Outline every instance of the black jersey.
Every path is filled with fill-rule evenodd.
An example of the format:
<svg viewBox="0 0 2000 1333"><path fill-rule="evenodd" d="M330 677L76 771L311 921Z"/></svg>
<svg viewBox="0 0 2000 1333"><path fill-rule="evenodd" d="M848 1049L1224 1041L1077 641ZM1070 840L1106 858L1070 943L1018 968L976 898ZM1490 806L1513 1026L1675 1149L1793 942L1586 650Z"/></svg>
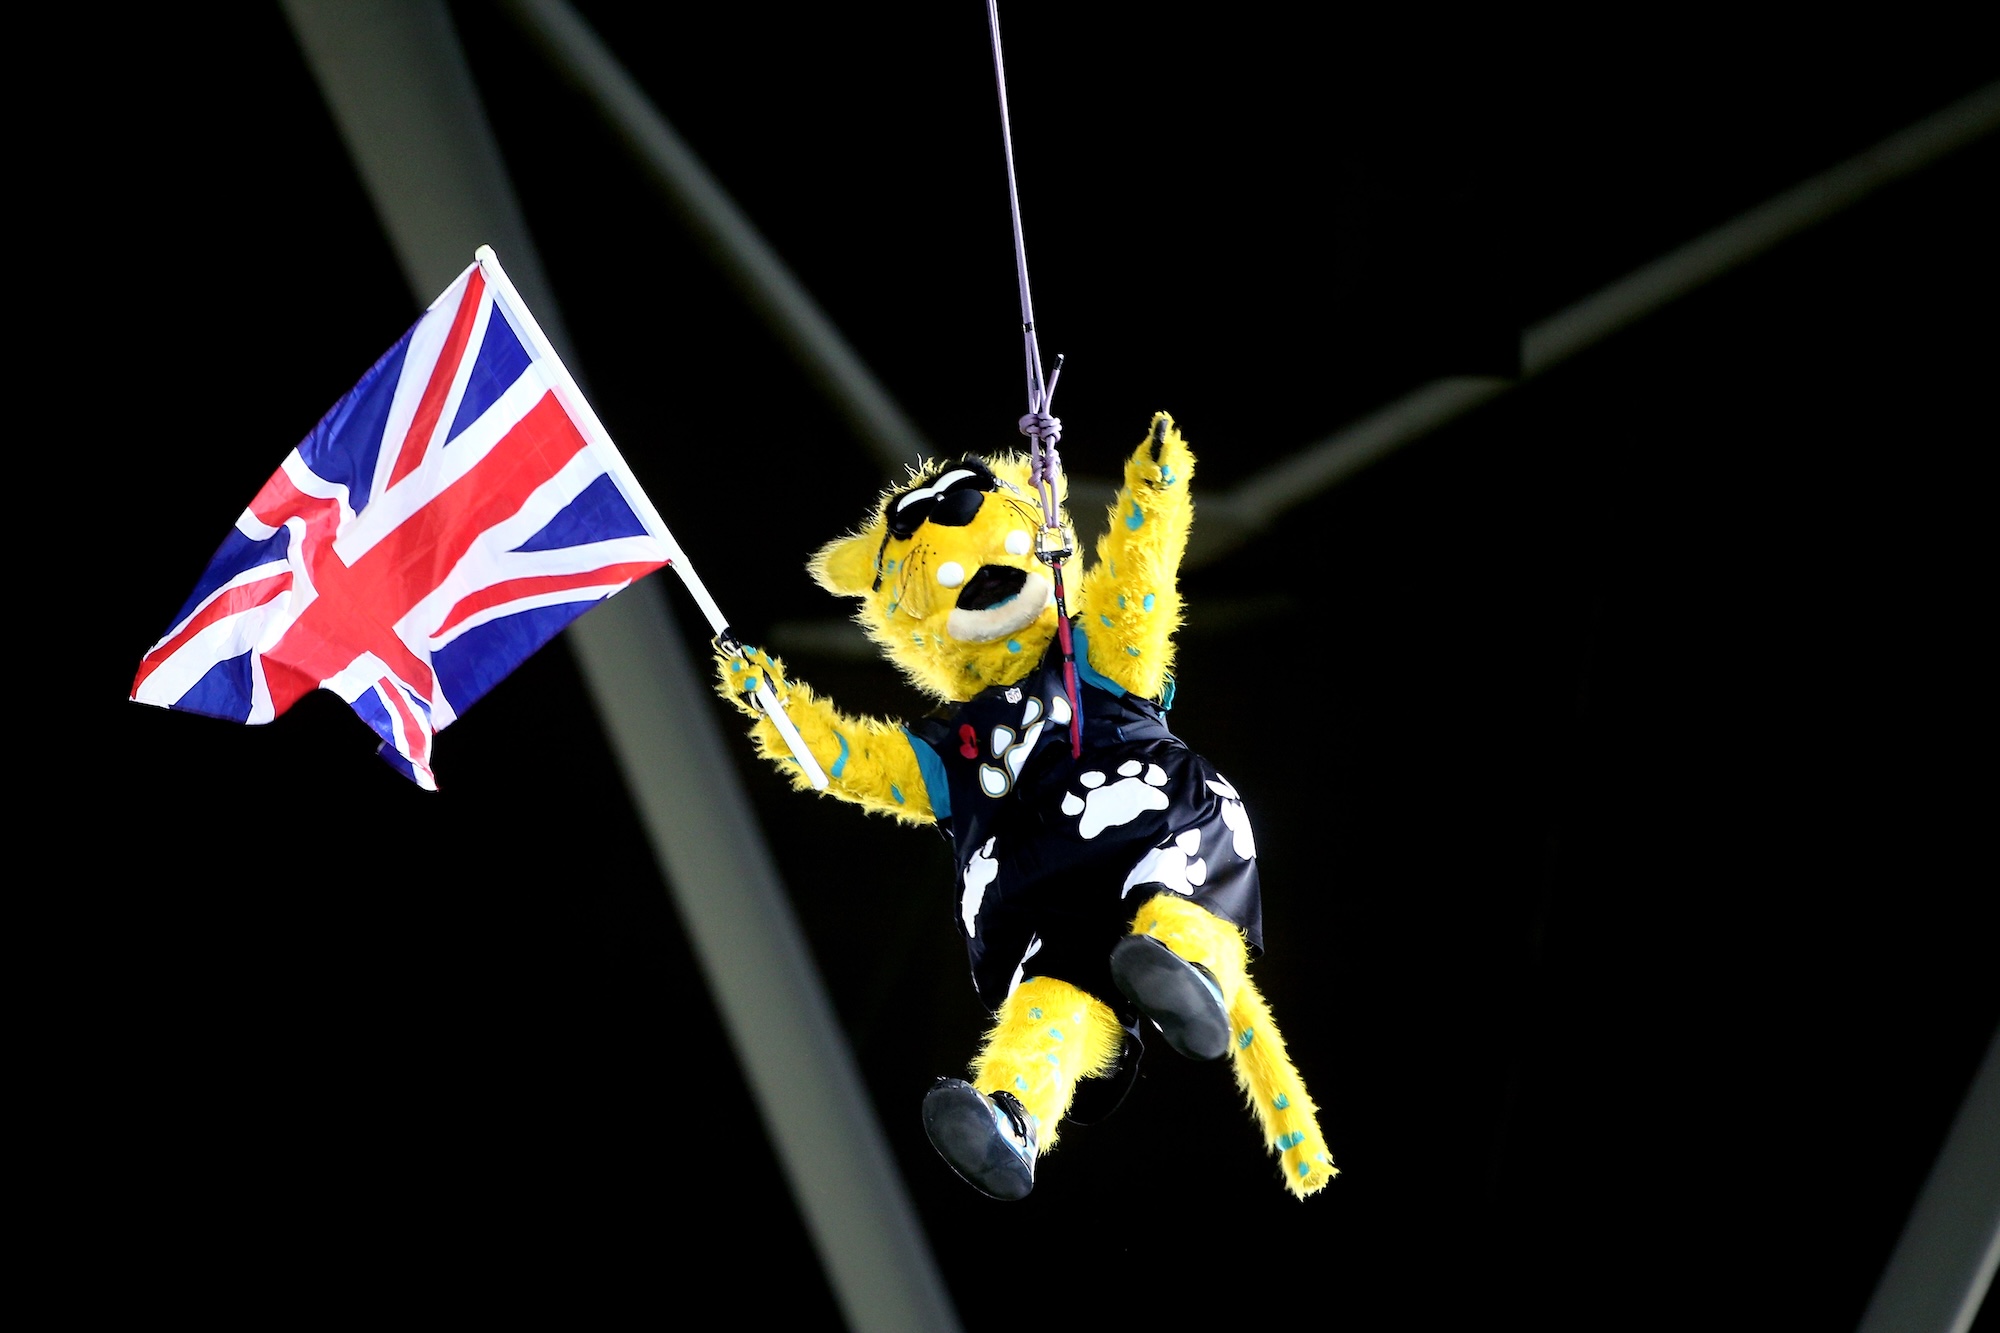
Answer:
<svg viewBox="0 0 2000 1333"><path fill-rule="evenodd" d="M966 941L975 988L988 1007L997 1007L1021 980L1042 975L1060 979L1091 993L1128 1019L1130 1008L1109 977L1108 956L1141 904L1163 888L1181 894L1245 930L1253 957L1261 951L1261 906L1254 842L1240 797L1211 766L1170 731L1159 703L1134 697L1088 667L1085 632L1073 631L1083 720L1081 756L1073 756L1059 638L1053 641L1035 670L1013 686L993 686L956 709L909 727L938 822L953 840L957 870L956 924Z"/></svg>

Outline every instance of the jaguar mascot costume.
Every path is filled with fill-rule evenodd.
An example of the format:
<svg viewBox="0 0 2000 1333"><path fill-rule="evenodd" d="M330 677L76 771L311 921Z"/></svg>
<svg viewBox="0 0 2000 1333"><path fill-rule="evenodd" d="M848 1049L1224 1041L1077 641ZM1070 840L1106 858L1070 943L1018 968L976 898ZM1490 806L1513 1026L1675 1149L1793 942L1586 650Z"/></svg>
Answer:
<svg viewBox="0 0 2000 1333"><path fill-rule="evenodd" d="M828 793L907 823L941 826L956 850L957 914L977 992L996 1016L965 1078L938 1078L922 1105L930 1141L960 1177L993 1198L1018 1200L1032 1189L1038 1156L1055 1147L1061 1122L1101 1119L1129 1090L1148 1028L1183 1056L1206 1061L1228 1056L1290 1190L1303 1199L1336 1174L1311 1101L1247 967L1263 946L1253 833L1236 789L1168 729L1174 632L1181 621L1177 577L1193 511L1187 490L1196 462L1170 416L1160 413L1127 463L1108 531L1075 589L1070 636L1059 635L1057 590L1035 551L1044 516L1020 455L929 464L883 496L865 527L818 550L809 571L830 592L859 599L857 619L892 663L943 706L932 717L910 722L851 716L815 693L766 652L721 641L716 656L722 694L755 719L754 744L805 788L812 785L754 695L767 682L828 777Z"/></svg>

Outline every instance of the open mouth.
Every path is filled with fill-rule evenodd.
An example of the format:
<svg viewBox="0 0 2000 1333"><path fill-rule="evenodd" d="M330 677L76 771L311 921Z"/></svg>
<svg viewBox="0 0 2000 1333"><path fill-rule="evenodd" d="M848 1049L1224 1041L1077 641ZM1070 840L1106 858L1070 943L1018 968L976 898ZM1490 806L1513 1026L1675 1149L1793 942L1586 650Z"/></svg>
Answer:
<svg viewBox="0 0 2000 1333"><path fill-rule="evenodd" d="M956 603L959 610L971 612L984 611L1003 604L1019 595L1026 582L1028 575L1026 570L1009 566L984 565L961 588Z"/></svg>
<svg viewBox="0 0 2000 1333"><path fill-rule="evenodd" d="M946 618L945 634L961 643L992 643L1020 631L1041 617L1053 602L1053 589L1049 581L1034 573L1013 567L985 565L962 587L955 607Z"/></svg>

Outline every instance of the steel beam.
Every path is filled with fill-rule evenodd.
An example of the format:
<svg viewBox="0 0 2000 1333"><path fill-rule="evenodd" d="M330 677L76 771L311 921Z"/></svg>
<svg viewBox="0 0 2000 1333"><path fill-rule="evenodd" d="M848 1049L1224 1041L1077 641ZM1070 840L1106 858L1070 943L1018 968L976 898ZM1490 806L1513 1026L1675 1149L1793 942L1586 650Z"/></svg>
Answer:
<svg viewBox="0 0 2000 1333"><path fill-rule="evenodd" d="M1967 1333L1989 1293L2000 1257L2000 1033L1994 1035L1874 1292L1858 1333Z"/></svg>
<svg viewBox="0 0 2000 1333"><path fill-rule="evenodd" d="M839 1305L855 1333L948 1333L959 1324L782 884L724 747L713 694L674 625L657 575L600 604L566 631L588 689ZM573 373L577 371L564 328L443 0L280 0L421 308L450 283L482 243L491 244Z"/></svg>
<svg viewBox="0 0 2000 1333"><path fill-rule="evenodd" d="M886 471L899 480L905 467L934 452L925 438L801 283L599 37L565 0L504 0L501 6L558 71L588 102L750 306L829 399Z"/></svg>
<svg viewBox="0 0 2000 1333"><path fill-rule="evenodd" d="M1822 174L1812 178L1531 327L1523 333L1521 379L1451 377L1431 382L1224 492L1205 496L1183 565L1191 568L1214 562L1260 534L1287 512L1404 446L1431 433L1739 267L1789 239L1833 217L1882 188L2000 130L2000 83L1994 83Z"/></svg>

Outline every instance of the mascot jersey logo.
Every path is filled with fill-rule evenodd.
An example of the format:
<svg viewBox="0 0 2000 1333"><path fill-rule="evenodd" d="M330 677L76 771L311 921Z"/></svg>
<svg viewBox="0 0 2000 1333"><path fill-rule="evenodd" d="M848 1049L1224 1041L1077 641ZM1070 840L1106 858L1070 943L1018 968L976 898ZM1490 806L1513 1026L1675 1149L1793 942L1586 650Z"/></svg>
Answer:
<svg viewBox="0 0 2000 1333"><path fill-rule="evenodd" d="M760 682L769 684L830 778L827 793L905 822L940 826L956 848L958 921L976 989L995 1015L965 1078L938 1078L922 1105L926 1129L943 1159L968 1182L994 1198L1019 1199L1031 1190L1038 1158L1055 1147L1061 1124L1102 1120L1130 1091L1148 1032L1193 1060L1228 1058L1291 1191L1304 1198L1335 1175L1313 1105L1247 969L1264 947L1255 844L1239 792L1167 727L1174 634L1181 620L1177 576L1193 511L1187 491L1195 459L1169 416L1160 413L1126 463L1109 530L1077 584L1072 627L1083 746L1073 755L1053 584L1034 552L1042 517L1023 457L966 458L925 467L881 498L864 526L818 550L808 567L822 587L858 602L856 618L888 660L941 706L931 716L909 721L848 715L757 649L717 656L721 693L754 719L753 743L803 789L811 785L751 696Z"/></svg>

